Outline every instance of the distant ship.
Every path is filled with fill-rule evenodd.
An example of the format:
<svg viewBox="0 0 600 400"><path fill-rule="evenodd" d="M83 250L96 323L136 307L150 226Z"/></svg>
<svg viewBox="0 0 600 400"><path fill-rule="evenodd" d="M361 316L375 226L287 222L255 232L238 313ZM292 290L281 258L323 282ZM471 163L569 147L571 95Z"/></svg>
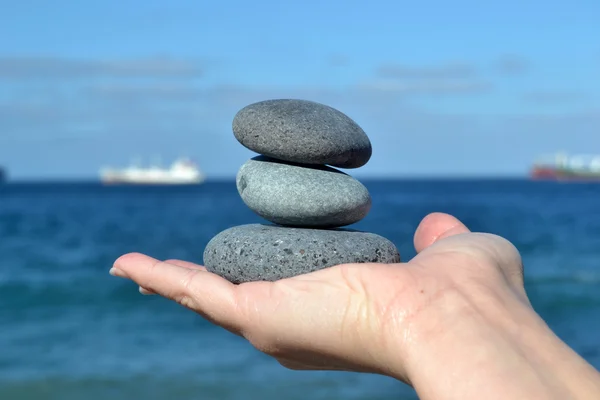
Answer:
<svg viewBox="0 0 600 400"><path fill-rule="evenodd" d="M132 184L155 185L180 185L199 184L205 181L205 176L201 170L189 159L182 158L177 160L168 168L164 168L157 166L153 166L145 168L135 164L123 169L105 168L100 171L100 178L102 183L109 184Z"/></svg>
<svg viewBox="0 0 600 400"><path fill-rule="evenodd" d="M7 178L6 170L1 166L0 167L0 184L6 182Z"/></svg>
<svg viewBox="0 0 600 400"><path fill-rule="evenodd" d="M595 181L600 182L600 155L569 155L565 153L559 153L552 156L543 157L535 162L530 172L531 179L538 180L575 181Z"/></svg>

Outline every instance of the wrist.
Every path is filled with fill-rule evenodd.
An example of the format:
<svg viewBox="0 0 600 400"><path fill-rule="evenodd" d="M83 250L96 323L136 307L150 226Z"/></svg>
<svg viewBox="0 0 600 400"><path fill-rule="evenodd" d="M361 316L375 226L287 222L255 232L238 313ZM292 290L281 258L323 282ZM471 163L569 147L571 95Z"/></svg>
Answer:
<svg viewBox="0 0 600 400"><path fill-rule="evenodd" d="M486 288L484 293L464 293L457 290L448 292L424 308L408 323L407 330L411 335L402 339L406 351L404 368L399 378L412 383L422 399L459 398L463 399L528 398L587 398L574 396L578 393L591 393L598 389L596 371L558 339L529 305L518 298L507 286L495 292Z"/></svg>

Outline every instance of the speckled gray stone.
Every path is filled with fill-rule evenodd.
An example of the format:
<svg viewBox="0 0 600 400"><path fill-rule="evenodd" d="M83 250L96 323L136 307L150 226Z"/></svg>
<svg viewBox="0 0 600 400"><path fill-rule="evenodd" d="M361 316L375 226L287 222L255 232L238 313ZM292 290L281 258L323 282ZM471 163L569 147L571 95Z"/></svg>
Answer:
<svg viewBox="0 0 600 400"><path fill-rule="evenodd" d="M368 137L359 125L340 111L322 104L306 100L280 99L263 101L246 106L235 115L233 122L233 132L237 140L245 147L260 154L286 161L316 165L330 165L342 168L357 168L367 164L372 154L372 147Z"/></svg>
<svg viewBox="0 0 600 400"><path fill-rule="evenodd" d="M325 230L283 227L274 225L250 224L230 228L216 235L208 244L204 252L204 264L208 271L215 273L234 283L240 283L254 281L273 281L298 275L345 263L400 263L400 256L395 245L384 237L371 233L347 230Z"/></svg>
<svg viewBox="0 0 600 400"><path fill-rule="evenodd" d="M236 179L237 189L245 204L256 213L269 221L286 226L329 228L345 226L359 221L365 217L371 208L371 198L366 187L356 179L338 170L324 166L309 167L275 160L262 156L258 156L247 161L239 170Z"/></svg>

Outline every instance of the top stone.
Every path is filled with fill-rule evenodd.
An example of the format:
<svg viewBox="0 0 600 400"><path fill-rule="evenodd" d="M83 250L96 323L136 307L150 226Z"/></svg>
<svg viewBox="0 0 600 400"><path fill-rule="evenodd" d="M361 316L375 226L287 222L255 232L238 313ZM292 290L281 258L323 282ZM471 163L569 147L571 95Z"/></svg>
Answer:
<svg viewBox="0 0 600 400"><path fill-rule="evenodd" d="M318 165L329 165L341 168L359 168L368 162L372 153L370 140L363 130L351 119L340 111L322 104L306 100L280 99L263 101L246 106L235 115L233 122L233 132L237 140L248 149L271 158L298 163Z"/></svg>

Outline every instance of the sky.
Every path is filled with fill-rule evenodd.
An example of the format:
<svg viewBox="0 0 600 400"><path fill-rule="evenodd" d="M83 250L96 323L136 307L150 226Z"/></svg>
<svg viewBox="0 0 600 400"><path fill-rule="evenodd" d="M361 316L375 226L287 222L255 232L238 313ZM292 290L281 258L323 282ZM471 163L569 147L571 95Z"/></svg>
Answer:
<svg viewBox="0 0 600 400"><path fill-rule="evenodd" d="M370 137L374 155L365 167L344 171L356 177L442 176L523 176L537 156L559 151L600 154L600 8L599 0L482 2L474 0L370 1L336 0L279 1L109 0L100 1L26 0L3 2L0 18L0 164L7 168L10 179L97 179L100 167L128 165L133 159L167 165L180 155L193 158L209 178L232 178L247 159L255 155L236 141L230 127L236 111L253 102L278 98L295 98L316 101L336 108L354 119Z"/></svg>

